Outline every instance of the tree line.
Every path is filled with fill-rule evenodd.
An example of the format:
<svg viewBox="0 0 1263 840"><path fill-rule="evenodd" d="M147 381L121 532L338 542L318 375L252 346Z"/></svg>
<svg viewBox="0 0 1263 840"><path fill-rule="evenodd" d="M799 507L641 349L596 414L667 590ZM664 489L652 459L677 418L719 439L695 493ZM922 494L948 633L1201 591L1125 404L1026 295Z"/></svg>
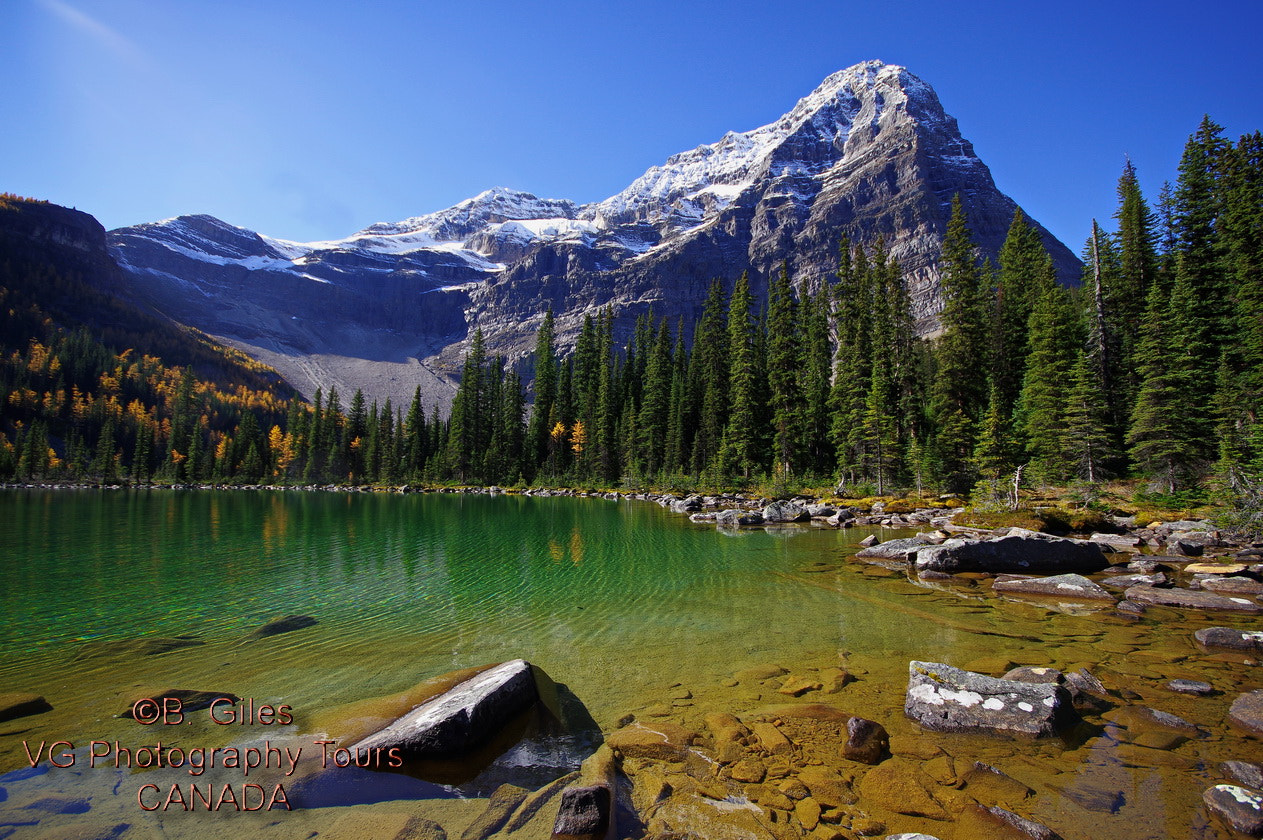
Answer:
<svg viewBox="0 0 1263 840"><path fill-rule="evenodd" d="M997 498L1016 480L1051 485L1145 476L1169 493L1216 475L1237 492L1259 487L1263 463L1263 140L1258 132L1231 143L1208 117L1187 142L1176 179L1150 207L1130 162L1119 177L1112 232L1095 223L1083 251L1084 281L1075 289L1061 286L1036 230L1018 210L996 262L980 261L959 196L953 202L941 253L942 326L933 339L917 339L902 274L881 239L866 249L842 240L836 276L796 291L784 267L756 301L748 277L714 281L695 325L642 315L626 342L615 342L612 311L587 314L572 353L558 353L552 311L545 315L529 365L514 366L487 353L480 330L473 335L450 413L424 409L419 389L407 409L319 391L310 405L253 388L233 395L204 385L186 368L114 352L83 333L49 333L11 351L0 371L5 423L0 429L0 477L121 476L149 479L311 483L582 483L609 486L738 486L836 483L844 493L867 494L910 488ZM528 409L524 382L533 378L534 406Z"/></svg>

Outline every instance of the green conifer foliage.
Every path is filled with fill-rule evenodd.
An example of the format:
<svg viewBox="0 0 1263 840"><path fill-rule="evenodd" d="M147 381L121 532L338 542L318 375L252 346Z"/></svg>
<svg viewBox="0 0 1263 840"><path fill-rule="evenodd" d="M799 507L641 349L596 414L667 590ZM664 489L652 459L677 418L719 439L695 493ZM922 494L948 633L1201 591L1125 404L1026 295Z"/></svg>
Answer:
<svg viewBox="0 0 1263 840"><path fill-rule="evenodd" d="M936 369L930 392L930 416L936 431L934 445L945 488L955 492L966 492L973 483L972 457L977 434L976 426L985 404L986 360L985 300L981 286L981 274L976 261L975 250L960 199L958 195L953 198L951 215L945 236L940 263L941 284L944 306L941 316L942 330L935 352Z"/></svg>
<svg viewBox="0 0 1263 840"><path fill-rule="evenodd" d="M760 395L760 379L763 375L757 352L757 328L751 308L753 303L747 275L743 273L735 285L731 296L728 316L730 377L730 405L729 422L725 428L721 458L726 473L749 479L759 467L761 460L759 445L762 439Z"/></svg>
<svg viewBox="0 0 1263 840"><path fill-rule="evenodd" d="M1185 479L1194 458L1184 438L1187 419L1186 403L1181 372L1172 359L1171 333L1168 327L1169 299L1163 292L1160 284L1155 282L1150 292L1142 325L1137 355L1140 366L1141 382L1127 437L1130 458L1137 468L1154 479L1168 492L1173 492Z"/></svg>
<svg viewBox="0 0 1263 840"><path fill-rule="evenodd" d="M801 451L804 405L802 382L800 378L801 350L801 328L797 304L786 266L783 266L777 277L769 286L768 326L767 331L768 361L768 383L770 392L773 438L773 454L775 471L792 475L801 464Z"/></svg>
<svg viewBox="0 0 1263 840"><path fill-rule="evenodd" d="M1057 284L1051 260L1046 257L1029 323L1029 353L1017 413L1019 426L1034 476L1046 482L1057 482L1069 476L1063 456L1065 445L1064 413L1067 402L1067 388L1077 349L1083 340L1077 332L1067 292Z"/></svg>

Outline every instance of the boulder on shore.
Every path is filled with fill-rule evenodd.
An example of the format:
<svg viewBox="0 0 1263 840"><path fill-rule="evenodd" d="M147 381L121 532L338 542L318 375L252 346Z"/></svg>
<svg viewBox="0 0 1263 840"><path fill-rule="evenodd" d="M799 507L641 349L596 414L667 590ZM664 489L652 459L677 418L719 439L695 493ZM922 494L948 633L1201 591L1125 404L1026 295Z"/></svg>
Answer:
<svg viewBox="0 0 1263 840"><path fill-rule="evenodd" d="M929 730L947 732L987 732L1034 737L1050 735L1074 718L1070 693L1055 683L1037 684L994 678L939 663L911 661L909 667L909 681L905 704L905 714Z"/></svg>
<svg viewBox="0 0 1263 840"><path fill-rule="evenodd" d="M519 658L485 670L416 708L384 728L358 742L350 749L399 748L405 757L446 757L462 755L492 737L515 716L528 708L540 698L532 665Z"/></svg>
<svg viewBox="0 0 1263 840"><path fill-rule="evenodd" d="M1100 546L1095 543L1052 536L1027 530L1014 528L1004 537L997 539L955 538L940 545L924 547L917 551L915 562L917 571L934 571L952 574L960 572L1018 573L1041 572L1093 572L1106 568L1109 564Z"/></svg>
<svg viewBox="0 0 1263 840"><path fill-rule="evenodd" d="M856 553L855 558L860 559L869 559L890 560L906 563L911 561L916 552L927 547L927 542L917 537L896 539L885 542L877 542L866 547Z"/></svg>
<svg viewBox="0 0 1263 840"><path fill-rule="evenodd" d="M739 509L727 509L715 514L715 520L718 525L727 527L750 526L760 525L764 523L763 515L759 512Z"/></svg>
<svg viewBox="0 0 1263 840"><path fill-rule="evenodd" d="M796 503L788 501L775 501L763 508L762 513L763 519L769 523L788 523L805 522L811 520L811 515L806 508Z"/></svg>

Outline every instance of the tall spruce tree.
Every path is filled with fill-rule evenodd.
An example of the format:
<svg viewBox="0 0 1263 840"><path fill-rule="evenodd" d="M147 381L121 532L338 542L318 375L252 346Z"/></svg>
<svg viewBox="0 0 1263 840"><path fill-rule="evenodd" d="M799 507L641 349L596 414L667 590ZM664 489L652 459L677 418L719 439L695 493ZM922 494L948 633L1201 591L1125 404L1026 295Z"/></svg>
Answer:
<svg viewBox="0 0 1263 840"><path fill-rule="evenodd" d="M804 404L802 383L800 378L801 350L801 328L797 304L786 265L782 265L781 271L769 287L767 338L768 354L768 383L770 391L775 471L792 475L800 465Z"/></svg>
<svg viewBox="0 0 1263 840"><path fill-rule="evenodd" d="M1184 426L1188 419L1182 372L1172 361L1171 332L1168 328L1169 300L1160 283L1155 282L1151 287L1142 324L1137 356L1140 367L1140 385L1127 436L1130 457L1134 466L1151 477L1168 492L1172 492L1185 481L1194 457L1186 441Z"/></svg>
<svg viewBox="0 0 1263 840"><path fill-rule="evenodd" d="M1019 208L1014 215L1005 241L999 253L1000 267L996 291L992 305L994 320L991 328L992 346L989 368L1002 414L1011 413L1022 388L1029 348L1028 334L1030 316L1038 296L1047 255L1036 229L1030 225Z"/></svg>
<svg viewBox="0 0 1263 840"><path fill-rule="evenodd" d="M695 473L705 470L717 458L728 414L728 384L729 376L727 303L722 281L714 279L710 286L701 319L695 332L690 369L690 379L696 393L700 394L697 429L692 456Z"/></svg>
<svg viewBox="0 0 1263 840"><path fill-rule="evenodd" d="M721 455L725 472L748 480L758 468L760 462L759 447L761 440L760 379L763 375L757 352L757 327L752 310L753 300L750 292L748 275L744 272L735 285L730 300L728 320L730 376L730 406L729 421L725 429Z"/></svg>
<svg viewBox="0 0 1263 840"><path fill-rule="evenodd" d="M1051 259L1045 256L1045 262L1039 278L1038 293L1029 321L1029 354L1017 412L1018 424L1034 476L1046 482L1056 482L1068 477L1063 454L1065 447L1064 413L1067 402L1067 386L1077 350L1083 339L1078 335L1069 300L1065 290L1057 284Z"/></svg>
<svg viewBox="0 0 1263 840"><path fill-rule="evenodd" d="M935 352L936 369L930 396L930 413L935 432L933 443L944 487L953 492L967 492L974 480L972 457L977 434L976 425L983 410L986 391L984 304L980 271L975 254L975 248L958 193L953 197L951 213L943 243L940 270L944 306L941 316L942 331Z"/></svg>

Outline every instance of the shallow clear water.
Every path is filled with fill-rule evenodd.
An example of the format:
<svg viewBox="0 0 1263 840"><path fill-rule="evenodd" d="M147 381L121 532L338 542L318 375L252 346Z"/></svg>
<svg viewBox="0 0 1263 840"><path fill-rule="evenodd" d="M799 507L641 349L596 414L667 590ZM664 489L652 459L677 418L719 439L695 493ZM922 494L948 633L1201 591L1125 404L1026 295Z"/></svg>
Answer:
<svg viewBox="0 0 1263 840"><path fill-rule="evenodd" d="M1169 673L1247 689L1253 676L1234 662L1198 663L1186 633L1208 622L1176 616L1136 625L995 600L985 588L934 590L847 560L867 531L812 528L725 533L643 502L446 494L407 495L280 492L0 491L0 691L31 691L47 697L54 711L0 724L0 773L27 766L22 741L136 738L137 724L116 717L138 696L166 688L205 689L293 707L298 729L310 729L321 710L353 701L398 692L443 672L521 657L566 686L606 732L624 715L673 706L680 717L714 708L736 711L785 698L724 685L740 669L775 662L793 671L844 664L862 679L832 701L879 720L895 734L913 731L901 714L909 658L964 665L981 657L1005 657L1021 664L1088 665L1143 695ZM1171 768L1125 768L1107 738L1009 752L1016 762L1040 754L1048 760L1028 773L1049 785L1122 774L1111 786L1175 785ZM1222 723L1231 692L1218 699L1171 698L1161 707L1213 728L1210 740L1181 750L1207 779L1213 758L1259 758L1255 741L1238 750ZM1119 804L1115 836L1197 836L1197 781L1144 822ZM110 651L111 641L191 635L203 644L157 655ZM288 613L314 616L316 626L242 645L243 637L268 620ZM241 732L197 723L183 735L185 743L226 744ZM37 781L0 776L0 789L69 784L70 773L53 770ZM1037 808L1055 815L1066 807L1061 798L1045 796ZM19 797L0 803L0 835L15 807ZM1093 825L1102 815L1086 811L1061 825ZM98 791L92 807L109 808ZM134 801L120 811L136 817Z"/></svg>

